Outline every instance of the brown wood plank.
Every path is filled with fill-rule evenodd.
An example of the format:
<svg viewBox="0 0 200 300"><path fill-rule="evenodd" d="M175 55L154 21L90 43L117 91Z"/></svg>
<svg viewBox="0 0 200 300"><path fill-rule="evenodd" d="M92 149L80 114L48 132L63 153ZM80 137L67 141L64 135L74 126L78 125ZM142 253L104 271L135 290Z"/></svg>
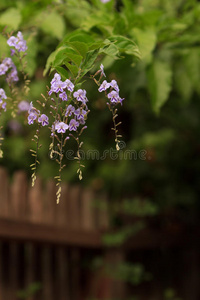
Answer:
<svg viewBox="0 0 200 300"><path fill-rule="evenodd" d="M56 204L55 210L56 212L56 226L65 227L65 228L70 227L70 225L68 217L68 210L69 192L69 187L66 183L61 185L61 196L59 204Z"/></svg>
<svg viewBox="0 0 200 300"><path fill-rule="evenodd" d="M84 247L98 248L102 246L101 241L101 233L97 232L84 232L80 230L70 230L63 228L56 228L53 226L49 226L42 224L34 224L27 222L22 222L9 220L0 218L0 239L10 239L26 241L31 241L43 243L49 243L65 245L72 245Z"/></svg>
<svg viewBox="0 0 200 300"><path fill-rule="evenodd" d="M97 200L97 204L95 204L96 208L96 214L97 224L97 228L101 230L108 230L109 228L109 217L108 204L108 200L109 200L106 194L101 194L103 193L99 194L95 197L95 200Z"/></svg>
<svg viewBox="0 0 200 300"><path fill-rule="evenodd" d="M42 294L42 299L45 300L54 300L54 283L53 276L52 271L53 273L52 264L52 249L48 246L44 247L43 246L42 253Z"/></svg>
<svg viewBox="0 0 200 300"><path fill-rule="evenodd" d="M54 180L52 179L53 180L48 180L46 183L44 191L44 202L43 213L44 223L47 224L51 224L51 225L55 224L56 216L56 185Z"/></svg>
<svg viewBox="0 0 200 300"><path fill-rule="evenodd" d="M78 230L80 229L80 209L81 211L80 204L80 191L81 193L80 186L78 185L73 185L75 186L70 186L69 194L67 204L67 217L69 221L68 223L68 227L69 229Z"/></svg>
<svg viewBox="0 0 200 300"><path fill-rule="evenodd" d="M42 182L41 178L37 177L34 187L29 187L28 201L29 211L29 220L32 222L36 223L40 223L44 222L43 211L43 205L44 205L43 201L43 197Z"/></svg>
<svg viewBox="0 0 200 300"><path fill-rule="evenodd" d="M13 217L14 218L21 219L25 219L27 216L27 192L28 190L27 177L26 173L23 171L17 171L13 176L13 181L11 185L10 202L10 211Z"/></svg>
<svg viewBox="0 0 200 300"><path fill-rule="evenodd" d="M0 216L5 217L7 217L8 216L10 211L9 210L9 180L7 170L4 168L0 167Z"/></svg>
<svg viewBox="0 0 200 300"><path fill-rule="evenodd" d="M70 291L69 272L69 262L66 248L62 247L59 247L55 249L56 253L55 252L56 258L56 271L55 275L57 296L59 300L70 300Z"/></svg>
<svg viewBox="0 0 200 300"><path fill-rule="evenodd" d="M81 299L80 282L80 272L81 256L80 249L76 248L71 248L70 251L70 276L71 294L71 300L77 300Z"/></svg>
<svg viewBox="0 0 200 300"><path fill-rule="evenodd" d="M25 259L24 282L24 286L26 289L32 284L36 281L35 274L36 259L35 254L35 248L33 244L30 243L25 245L25 254L24 261ZM32 300L36 299L34 295L30 295L27 299L28 300Z"/></svg>
<svg viewBox="0 0 200 300"><path fill-rule="evenodd" d="M94 201L94 194L92 190L88 189L84 189L81 194L81 227L82 229L87 231L91 231L95 230L96 226L95 213L95 209L93 201Z"/></svg>

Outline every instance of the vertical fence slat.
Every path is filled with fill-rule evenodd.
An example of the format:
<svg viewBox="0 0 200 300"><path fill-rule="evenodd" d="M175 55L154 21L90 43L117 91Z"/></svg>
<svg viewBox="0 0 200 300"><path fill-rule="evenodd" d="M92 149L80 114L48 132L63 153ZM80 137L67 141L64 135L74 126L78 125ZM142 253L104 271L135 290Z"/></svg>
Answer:
<svg viewBox="0 0 200 300"><path fill-rule="evenodd" d="M43 195L42 186L42 182L41 178L37 178L35 182L35 183L34 187L30 187L29 190L28 200L29 210L29 220L32 222L36 223L40 223L44 222L43 217Z"/></svg>
<svg viewBox="0 0 200 300"><path fill-rule="evenodd" d="M71 229L75 230L80 229L80 186L76 185L78 186L71 186L69 191L69 195L67 203L67 208L68 214L67 212L67 217L69 221L68 224L68 228Z"/></svg>
<svg viewBox="0 0 200 300"><path fill-rule="evenodd" d="M33 244L26 244L25 247L25 256L24 258L25 262L24 279L24 285L26 289L32 284L34 283L36 279L35 275L36 257L35 248ZM34 295L29 295L27 299L28 300L34 300L36 299Z"/></svg>
<svg viewBox="0 0 200 300"><path fill-rule="evenodd" d="M83 230L94 231L96 226L95 215L94 200L94 196L93 192L89 189L84 189L81 194L81 227Z"/></svg>
<svg viewBox="0 0 200 300"><path fill-rule="evenodd" d="M54 300L54 294L53 296L54 288L53 290L54 284L53 276L52 272L53 272L51 267L52 265L52 252L50 247L46 246L44 246L42 250L42 271L41 269L42 275L42 300Z"/></svg>
<svg viewBox="0 0 200 300"><path fill-rule="evenodd" d="M9 262L9 290L10 294L9 298L13 300L16 300L17 298L17 292L19 289L19 246L17 243L13 242L9 244L9 253L10 257Z"/></svg>
<svg viewBox="0 0 200 300"><path fill-rule="evenodd" d="M51 225L55 224L55 220L56 202L56 185L54 180L49 180L46 182L44 200L43 213L44 223Z"/></svg>
<svg viewBox="0 0 200 300"><path fill-rule="evenodd" d="M81 256L80 249L76 248L71 248L70 251L70 275L71 293L71 300L75 300L80 299L80 273Z"/></svg>
<svg viewBox="0 0 200 300"><path fill-rule="evenodd" d="M99 203L98 202L96 211L97 219L97 225L98 229L103 230L107 230L109 227L109 219L108 202L108 198L106 194L100 194L94 199L97 199Z"/></svg>
<svg viewBox="0 0 200 300"><path fill-rule="evenodd" d="M66 227L67 223L69 226L68 213L68 202L69 192L69 188L67 184L62 184L61 187L62 192L61 195L60 201L58 205L56 205L56 225Z"/></svg>
<svg viewBox="0 0 200 300"><path fill-rule="evenodd" d="M66 248L60 247L59 246L56 250L56 291L59 300L70 300L70 292L69 273L69 263L66 251Z"/></svg>
<svg viewBox="0 0 200 300"><path fill-rule="evenodd" d="M26 173L23 171L17 171L13 176L13 181L11 187L11 192L10 203L11 205L10 210L12 214L13 217L21 220L22 219L26 218L27 214L26 213L26 207L27 201L26 203L27 197L27 192L28 188L27 179Z"/></svg>
<svg viewBox="0 0 200 300"><path fill-rule="evenodd" d="M4 168L0 167L0 216L3 217L7 217L9 213L9 180L7 170Z"/></svg>

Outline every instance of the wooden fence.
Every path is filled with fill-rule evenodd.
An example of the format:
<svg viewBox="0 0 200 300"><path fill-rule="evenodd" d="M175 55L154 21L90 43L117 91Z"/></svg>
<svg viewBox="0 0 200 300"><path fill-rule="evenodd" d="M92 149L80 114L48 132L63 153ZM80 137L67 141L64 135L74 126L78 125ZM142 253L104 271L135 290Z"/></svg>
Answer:
<svg viewBox="0 0 200 300"><path fill-rule="evenodd" d="M30 187L30 181L24 171L17 171L10 180L5 168L0 168L0 291L0 300L13 300L17 299L40 300L83 300L93 296L99 299L108 299L114 295L115 291L113 287L114 281L102 275L102 268L97 272L93 272L91 267L92 259L97 255L101 254L106 260L111 251L103 251L102 232L109 229L109 221L107 208L107 200L105 195L96 195L89 189L83 189L79 185L71 186L63 183L62 194L59 205L56 204L56 188L55 183L52 179L44 184L40 178L37 179L34 187ZM100 211L94 204L94 199L99 199L105 208ZM114 251L112 256L118 260L118 253Z"/></svg>
<svg viewBox="0 0 200 300"><path fill-rule="evenodd" d="M19 299L34 300L92 300L96 299L111 300L132 299L132 289L126 284L107 275L103 263L95 270L92 265L94 258L99 257L107 264L115 265L128 259L138 258L143 264L148 254L151 262L149 266L154 272L158 265L158 253L163 249L186 249L178 254L178 258L183 257L179 264L183 266L181 270L187 269L187 279L178 272L177 266L172 272L181 278L181 282L174 284L175 288L179 285L183 287L181 294L185 296L184 300L199 300L199 288L198 279L200 275L199 258L197 243L199 236L199 228L188 228L181 224L171 222L159 229L155 226L146 228L133 236L119 248L107 248L101 240L104 233L110 231L108 207L108 198L103 194L96 194L90 189L82 188L78 185L70 186L63 183L62 194L59 205L56 204L56 191L55 182L51 180L45 183L38 178L33 189L24 171L18 171L10 179L5 168L0 168L0 300L15 300ZM140 295L139 300L163 300L163 285L159 276L150 287L147 283L134 290L135 294ZM177 263L177 256L172 255L170 251L169 261L163 258L166 262L165 270L161 270L164 274L172 260L175 267ZM105 209L98 209L95 200L100 201ZM159 264L164 265L162 259Z"/></svg>

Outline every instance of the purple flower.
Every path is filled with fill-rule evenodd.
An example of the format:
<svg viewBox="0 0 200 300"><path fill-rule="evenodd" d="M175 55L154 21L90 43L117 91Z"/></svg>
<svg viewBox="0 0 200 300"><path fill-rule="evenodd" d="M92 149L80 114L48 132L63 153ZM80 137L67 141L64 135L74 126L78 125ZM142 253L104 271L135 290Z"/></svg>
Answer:
<svg viewBox="0 0 200 300"><path fill-rule="evenodd" d="M7 72L8 68L7 66L2 63L1 65L0 63L0 75L3 75Z"/></svg>
<svg viewBox="0 0 200 300"><path fill-rule="evenodd" d="M69 124L69 130L72 131L76 131L78 126L79 126L79 124L75 119L71 119L70 123Z"/></svg>
<svg viewBox="0 0 200 300"><path fill-rule="evenodd" d="M44 114L43 114L38 118L38 122L42 124L42 126L47 126L49 123L48 119L49 120L48 118L49 117Z"/></svg>
<svg viewBox="0 0 200 300"><path fill-rule="evenodd" d="M9 68L13 67L14 65L14 64L11 58L9 57L7 58L5 58L2 63Z"/></svg>
<svg viewBox="0 0 200 300"><path fill-rule="evenodd" d="M34 113L30 113L28 117L28 123L29 125L33 124L36 119L37 119L37 115Z"/></svg>
<svg viewBox="0 0 200 300"><path fill-rule="evenodd" d="M0 100L2 103L2 99L7 99L7 97L5 93L4 89L0 88Z"/></svg>
<svg viewBox="0 0 200 300"><path fill-rule="evenodd" d="M102 3L106 3L110 1L111 0L101 0Z"/></svg>
<svg viewBox="0 0 200 300"><path fill-rule="evenodd" d="M71 114L75 112L75 108L70 104L67 108L66 111L65 116L68 116L66 117L73 115Z"/></svg>
<svg viewBox="0 0 200 300"><path fill-rule="evenodd" d="M5 101L3 104L2 102L1 108L2 106L2 110L3 108L5 112L6 111L6 107L7 103Z"/></svg>
<svg viewBox="0 0 200 300"><path fill-rule="evenodd" d="M108 83L105 79L99 88L98 91L101 92L106 90L110 87L110 83Z"/></svg>
<svg viewBox="0 0 200 300"><path fill-rule="evenodd" d="M66 92L63 92L59 94L59 98L63 99L61 100L63 101L67 101L68 100Z"/></svg>
<svg viewBox="0 0 200 300"><path fill-rule="evenodd" d="M73 92L74 88L74 84L68 79L65 80L66 86L66 88L69 90L67 91Z"/></svg>
<svg viewBox="0 0 200 300"><path fill-rule="evenodd" d="M79 118L77 121L80 123L78 124L84 125L85 123L85 119L83 118Z"/></svg>
<svg viewBox="0 0 200 300"><path fill-rule="evenodd" d="M110 100L111 103L113 104L117 104L120 100L119 94L115 91L114 90L110 92L107 96Z"/></svg>
<svg viewBox="0 0 200 300"><path fill-rule="evenodd" d="M55 124L55 131L56 129L58 133L65 133L66 131L69 127L66 123L62 122L59 122Z"/></svg>
<svg viewBox="0 0 200 300"><path fill-rule="evenodd" d="M77 100L78 101L82 102L84 105L88 100L86 96L86 90L79 89L78 91L77 89L77 91L73 93L73 95Z"/></svg>
<svg viewBox="0 0 200 300"><path fill-rule="evenodd" d="M110 83L110 86L115 89L115 91L119 92L119 88L117 83L116 80L112 80Z"/></svg>
<svg viewBox="0 0 200 300"><path fill-rule="evenodd" d="M55 83L56 82L61 80L61 76L57 73L55 73L53 79L51 81L51 85Z"/></svg>
<svg viewBox="0 0 200 300"><path fill-rule="evenodd" d="M76 116L77 120L82 119L84 119L84 117L86 114L87 113L86 110L81 109L83 108L78 108L74 113Z"/></svg>
<svg viewBox="0 0 200 300"><path fill-rule="evenodd" d="M101 76L107 77L106 76L104 72L104 67L102 63L100 66Z"/></svg>
<svg viewBox="0 0 200 300"><path fill-rule="evenodd" d="M20 112L21 111L28 111L30 107L30 103L28 101L22 100L23 101L19 102L18 107Z"/></svg>
<svg viewBox="0 0 200 300"><path fill-rule="evenodd" d="M26 41L23 38L23 36L21 32L20 31L17 33L17 37L13 36L10 37L7 42L8 45L15 48L19 52L25 52L27 49Z"/></svg>
<svg viewBox="0 0 200 300"><path fill-rule="evenodd" d="M12 36L7 40L7 44L10 46L16 47L15 46L18 40L16 37Z"/></svg>
<svg viewBox="0 0 200 300"><path fill-rule="evenodd" d="M36 119L40 113L41 112L34 107L33 106L32 102L30 102L30 104L28 112L30 114L35 114L36 115Z"/></svg>
<svg viewBox="0 0 200 300"><path fill-rule="evenodd" d="M14 66L10 72L7 76L6 79L8 83L10 83L15 82L19 80L17 70L15 66Z"/></svg>
<svg viewBox="0 0 200 300"><path fill-rule="evenodd" d="M51 91L52 91L56 93L60 92L62 93L66 87L66 83L61 81L61 80L58 81L53 82L52 86L51 84Z"/></svg>
<svg viewBox="0 0 200 300"><path fill-rule="evenodd" d="M11 54L9 55L14 56L15 52L15 50L11 48L11 50L10 48Z"/></svg>

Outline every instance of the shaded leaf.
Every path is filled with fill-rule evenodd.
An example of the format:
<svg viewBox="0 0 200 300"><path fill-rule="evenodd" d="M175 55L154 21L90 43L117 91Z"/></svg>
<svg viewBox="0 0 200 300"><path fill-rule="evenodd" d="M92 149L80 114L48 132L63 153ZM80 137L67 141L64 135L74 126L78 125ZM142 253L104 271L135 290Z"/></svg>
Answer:
<svg viewBox="0 0 200 300"><path fill-rule="evenodd" d="M170 65L165 62L158 60L154 60L153 64L151 66L148 71L148 87L151 97L151 101L153 109L157 114L160 110L160 109L168 99L172 86L172 71Z"/></svg>

